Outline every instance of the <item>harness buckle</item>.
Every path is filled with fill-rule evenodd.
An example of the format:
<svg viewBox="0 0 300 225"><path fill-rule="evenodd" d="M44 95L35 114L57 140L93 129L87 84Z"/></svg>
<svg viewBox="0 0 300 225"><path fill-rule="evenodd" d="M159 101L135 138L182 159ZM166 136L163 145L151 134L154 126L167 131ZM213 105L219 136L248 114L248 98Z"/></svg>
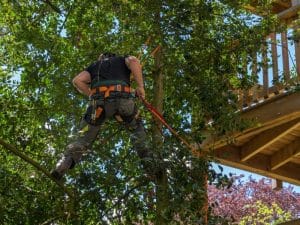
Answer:
<svg viewBox="0 0 300 225"><path fill-rule="evenodd" d="M116 86L116 91L117 91L121 92L122 90L122 85L118 84Z"/></svg>

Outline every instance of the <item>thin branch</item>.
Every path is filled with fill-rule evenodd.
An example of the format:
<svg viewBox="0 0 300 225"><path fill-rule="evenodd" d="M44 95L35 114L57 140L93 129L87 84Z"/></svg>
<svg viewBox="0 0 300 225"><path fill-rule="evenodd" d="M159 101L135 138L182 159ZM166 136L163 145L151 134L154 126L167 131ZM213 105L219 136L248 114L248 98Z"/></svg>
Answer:
<svg viewBox="0 0 300 225"><path fill-rule="evenodd" d="M53 10L59 14L61 14L61 10L56 6L49 0L44 0L44 2L50 6Z"/></svg>
<svg viewBox="0 0 300 225"><path fill-rule="evenodd" d="M71 198L74 198L74 196L73 192L63 185L64 184L60 182L53 178L50 173L37 162L21 152L14 146L5 142L5 141L0 138L0 145L1 145L7 150L11 152L15 155L19 157L30 164L43 173L49 178L53 181L60 187L61 187L64 192Z"/></svg>
<svg viewBox="0 0 300 225"><path fill-rule="evenodd" d="M0 32L0 36L5 36L11 33L9 32Z"/></svg>
<svg viewBox="0 0 300 225"><path fill-rule="evenodd" d="M51 223L51 225L54 220L55 222L55 220L60 218L62 216L56 216L58 217L54 217L47 220L40 224L41 225L46 225Z"/></svg>
<svg viewBox="0 0 300 225"><path fill-rule="evenodd" d="M117 206L121 204L123 200L126 200L132 192L138 188L143 186L147 184L149 182L145 180L144 181L139 183L124 193L123 196L119 197L117 201L109 208L105 210L104 215L106 215L107 214L109 210L113 209Z"/></svg>
<svg viewBox="0 0 300 225"><path fill-rule="evenodd" d="M59 35L61 33L67 21L67 20L73 9L73 7L75 4L76 0L74 0L73 4L71 4L68 11L62 24L60 28L59 29Z"/></svg>

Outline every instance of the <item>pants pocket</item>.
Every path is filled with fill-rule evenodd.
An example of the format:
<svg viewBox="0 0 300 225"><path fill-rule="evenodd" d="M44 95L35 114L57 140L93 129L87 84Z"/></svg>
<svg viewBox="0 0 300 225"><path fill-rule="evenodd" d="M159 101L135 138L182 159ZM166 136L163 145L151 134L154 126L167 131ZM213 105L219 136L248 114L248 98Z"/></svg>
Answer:
<svg viewBox="0 0 300 225"><path fill-rule="evenodd" d="M135 114L135 105L133 100L131 99L120 99L120 102L118 111L121 117L127 117L131 116Z"/></svg>

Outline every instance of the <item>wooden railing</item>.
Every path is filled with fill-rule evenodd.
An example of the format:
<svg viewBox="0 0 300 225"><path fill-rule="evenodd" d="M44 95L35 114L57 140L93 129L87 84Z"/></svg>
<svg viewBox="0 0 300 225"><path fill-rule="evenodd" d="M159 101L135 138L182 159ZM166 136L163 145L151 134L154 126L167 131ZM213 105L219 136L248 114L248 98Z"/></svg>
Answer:
<svg viewBox="0 0 300 225"><path fill-rule="evenodd" d="M252 62L245 67L245 72L253 77L257 77L256 83L251 87L245 90L239 90L238 93L239 104L241 109L255 105L260 102L264 101L285 92L289 91L290 87L298 84L300 72L300 40L293 40L296 38L288 38L288 36L292 37L291 30L280 33L271 33L266 39L265 43L261 45L261 49L260 53L252 55Z"/></svg>

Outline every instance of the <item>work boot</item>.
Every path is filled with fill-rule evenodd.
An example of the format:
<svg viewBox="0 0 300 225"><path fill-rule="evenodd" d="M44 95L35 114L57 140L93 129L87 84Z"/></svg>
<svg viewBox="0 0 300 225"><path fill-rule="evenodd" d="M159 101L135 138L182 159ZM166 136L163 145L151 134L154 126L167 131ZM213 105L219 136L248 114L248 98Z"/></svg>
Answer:
<svg viewBox="0 0 300 225"><path fill-rule="evenodd" d="M56 166L56 167L51 173L52 177L58 181L60 181L64 175L67 171L68 170L74 167L75 163L73 159L69 156L63 156L61 160L60 159Z"/></svg>
<svg viewBox="0 0 300 225"><path fill-rule="evenodd" d="M58 181L60 181L62 179L63 175L64 174L61 174L55 170L52 170L51 173L52 178L53 178Z"/></svg>

